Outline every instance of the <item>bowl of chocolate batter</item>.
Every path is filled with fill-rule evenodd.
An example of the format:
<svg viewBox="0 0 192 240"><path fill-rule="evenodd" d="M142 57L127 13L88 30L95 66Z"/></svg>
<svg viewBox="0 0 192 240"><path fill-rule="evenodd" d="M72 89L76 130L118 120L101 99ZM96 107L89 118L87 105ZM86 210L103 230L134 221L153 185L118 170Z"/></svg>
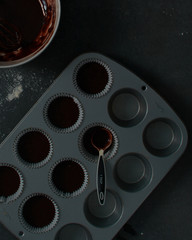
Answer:
<svg viewBox="0 0 192 240"><path fill-rule="evenodd" d="M33 59L39 55L49 44L53 38L57 30L59 24L60 16L60 0L1 0L0 3L0 68L11 67L20 65L25 63Z"/></svg>

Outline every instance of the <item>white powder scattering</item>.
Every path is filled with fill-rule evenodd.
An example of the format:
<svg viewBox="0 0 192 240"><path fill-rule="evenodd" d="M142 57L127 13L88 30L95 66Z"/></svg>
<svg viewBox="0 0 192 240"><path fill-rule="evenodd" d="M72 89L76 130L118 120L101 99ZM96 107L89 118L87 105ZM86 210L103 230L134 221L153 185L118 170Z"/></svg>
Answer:
<svg viewBox="0 0 192 240"><path fill-rule="evenodd" d="M5 109L2 107L7 104L5 103L8 102L12 102L15 100L19 99L22 95L25 96L25 92L26 90L31 92L31 98L32 100L34 94L36 98L36 95L41 96L43 93L50 85L54 80L55 78L55 73L50 70L51 69L45 68L41 69L38 71L33 70L21 72L13 68L14 69L5 69L0 75L0 110L2 113ZM4 86L2 91L1 86Z"/></svg>
<svg viewBox="0 0 192 240"><path fill-rule="evenodd" d="M6 101L10 101L9 102L15 99L18 99L23 91L23 88L21 84L20 85L15 87L11 93L9 93L6 99L8 100Z"/></svg>
<svg viewBox="0 0 192 240"><path fill-rule="evenodd" d="M22 74L13 70L11 70L7 72L5 76L6 76L7 81L6 81L8 85L7 84L6 90L7 88L7 96L4 98L9 102L11 102L13 100L18 99L23 91L23 87L22 84L23 78ZM12 79L12 81L9 80Z"/></svg>
<svg viewBox="0 0 192 240"><path fill-rule="evenodd" d="M179 33L180 36L188 35L190 33L186 31L184 32Z"/></svg>
<svg viewBox="0 0 192 240"><path fill-rule="evenodd" d="M162 14L166 16L171 17L174 15L175 11L175 9L173 8L165 8L162 12Z"/></svg>

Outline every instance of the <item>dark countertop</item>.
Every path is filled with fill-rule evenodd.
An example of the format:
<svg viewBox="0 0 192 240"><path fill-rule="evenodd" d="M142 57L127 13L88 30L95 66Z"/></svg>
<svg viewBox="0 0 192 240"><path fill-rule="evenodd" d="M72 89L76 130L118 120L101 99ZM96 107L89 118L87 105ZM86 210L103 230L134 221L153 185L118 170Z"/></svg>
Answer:
<svg viewBox="0 0 192 240"><path fill-rule="evenodd" d="M62 0L62 13L61 22L56 36L51 44L41 56L26 65L10 69L0 69L0 143L4 139L62 71L77 55L87 52L98 52L108 56L119 62L139 76L158 92L168 102L181 118L187 127L189 134L189 144L185 153L174 167L128 222L132 228L132 234L127 234L127 240L181 240L191 240L192 236L192 159L192 148L188 147L192 144L191 136L192 128L192 69L191 65L192 53L192 0L186 0L133 0L107 0L103 1L73 0ZM0 227L0 240L15 240L4 228ZM14 89L18 90L20 94L17 95Z"/></svg>

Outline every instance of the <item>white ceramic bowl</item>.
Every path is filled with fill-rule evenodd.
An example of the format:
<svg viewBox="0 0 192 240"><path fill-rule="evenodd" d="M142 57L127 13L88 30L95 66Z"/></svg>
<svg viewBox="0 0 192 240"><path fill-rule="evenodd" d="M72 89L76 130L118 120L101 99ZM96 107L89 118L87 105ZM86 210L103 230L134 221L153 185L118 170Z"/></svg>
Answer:
<svg viewBox="0 0 192 240"><path fill-rule="evenodd" d="M46 0L47 4L53 6L54 12L54 23L53 21L51 25L52 30L51 31L47 31L48 33L46 36L46 37L38 48L36 48L36 50L28 55L25 56L17 59L15 60L10 60L0 61L0 68L5 68L18 66L26 63L32 60L41 54L48 46L54 37L58 28L59 22L60 22L61 8L60 0Z"/></svg>

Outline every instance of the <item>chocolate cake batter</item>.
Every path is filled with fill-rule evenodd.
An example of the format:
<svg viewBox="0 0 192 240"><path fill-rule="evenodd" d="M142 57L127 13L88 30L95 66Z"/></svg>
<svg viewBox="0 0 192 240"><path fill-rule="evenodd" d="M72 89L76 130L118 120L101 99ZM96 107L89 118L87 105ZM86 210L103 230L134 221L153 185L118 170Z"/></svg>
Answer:
<svg viewBox="0 0 192 240"><path fill-rule="evenodd" d="M84 179L84 173L82 167L77 163L73 161L69 160L68 161L64 161L58 164L55 168L52 175L52 180L56 188L61 191L65 193L72 193L78 190L83 185Z"/></svg>
<svg viewBox="0 0 192 240"><path fill-rule="evenodd" d="M7 197L8 197L16 193L19 188L20 184L20 179L19 175L16 170L8 166L1 166L0 169L0 196Z"/></svg>
<svg viewBox="0 0 192 240"><path fill-rule="evenodd" d="M21 137L18 142L17 149L19 156L25 161L29 163L37 163L42 161L47 158L48 155L50 151L50 144L48 139L43 133L36 131L30 131L32 132L28 132Z"/></svg>
<svg viewBox="0 0 192 240"><path fill-rule="evenodd" d="M15 60L26 56L36 51L43 44L53 28L52 24L55 17L54 4L51 5L52 0L1 0L0 3L0 61Z"/></svg>
<svg viewBox="0 0 192 240"><path fill-rule="evenodd" d="M77 104L72 97L61 96L56 98L50 103L47 113L48 117L48 118L52 125L56 126L55 127L63 129L64 128L68 128L74 125L77 121L79 117L79 109Z"/></svg>
<svg viewBox="0 0 192 240"><path fill-rule="evenodd" d="M89 62L84 65L78 70L77 77L77 84L82 91L88 94L97 94L103 91L105 88L108 82L109 78L108 73L104 66L96 62Z"/></svg>
<svg viewBox="0 0 192 240"><path fill-rule="evenodd" d="M49 225L53 220L55 216L55 207L51 200L49 200L46 196L40 195L39 196L35 196L29 199L24 205L22 213L25 220L30 226L37 228L42 228Z"/></svg>

